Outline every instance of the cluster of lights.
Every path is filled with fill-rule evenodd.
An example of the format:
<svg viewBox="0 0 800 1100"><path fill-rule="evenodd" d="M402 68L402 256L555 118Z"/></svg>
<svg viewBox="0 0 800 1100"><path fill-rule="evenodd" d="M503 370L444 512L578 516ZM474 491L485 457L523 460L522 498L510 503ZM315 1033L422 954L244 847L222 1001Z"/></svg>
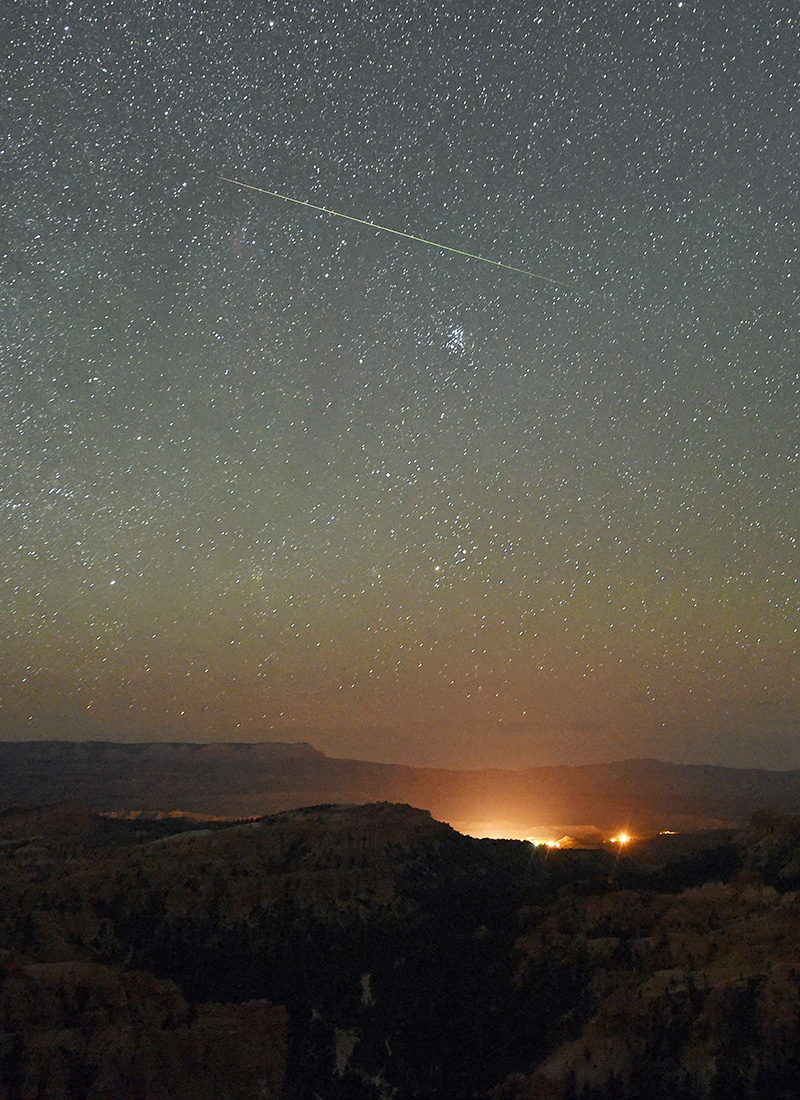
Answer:
<svg viewBox="0 0 800 1100"><path fill-rule="evenodd" d="M563 841L554 839L542 840L536 840L530 839L529 842L536 847L545 847L549 849L561 849ZM627 844L633 839L631 835L625 832L622 832L609 838L609 843L623 846Z"/></svg>

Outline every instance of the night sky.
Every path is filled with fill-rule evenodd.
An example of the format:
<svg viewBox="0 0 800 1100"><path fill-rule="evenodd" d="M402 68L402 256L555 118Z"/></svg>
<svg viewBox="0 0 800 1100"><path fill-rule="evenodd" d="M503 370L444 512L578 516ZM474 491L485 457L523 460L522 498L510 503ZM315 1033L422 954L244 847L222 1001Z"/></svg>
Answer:
<svg viewBox="0 0 800 1100"><path fill-rule="evenodd" d="M0 396L0 736L7 739L307 740L335 755L457 767L579 763L634 757L772 767L800 767L800 251L800 20L795 3L751 2L305 2L278 4L246 0L8 0L0 18ZM231 185L223 175L531 271L573 288L510 272Z"/></svg>

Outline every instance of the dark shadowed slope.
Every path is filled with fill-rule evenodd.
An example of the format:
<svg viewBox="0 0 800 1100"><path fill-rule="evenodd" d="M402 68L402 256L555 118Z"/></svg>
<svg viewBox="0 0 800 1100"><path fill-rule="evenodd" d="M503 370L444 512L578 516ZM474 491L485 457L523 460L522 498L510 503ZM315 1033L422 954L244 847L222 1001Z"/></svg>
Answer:
<svg viewBox="0 0 800 1100"><path fill-rule="evenodd" d="M0 1097L79 1100L133 1100L145 1096L203 1100L579 1100L796 1100L800 1052L800 818L758 817L750 828L635 841L622 852L561 850L466 837L417 808L386 804L302 808L246 822L219 822L188 829L185 821L110 820L76 805L0 814Z"/></svg>

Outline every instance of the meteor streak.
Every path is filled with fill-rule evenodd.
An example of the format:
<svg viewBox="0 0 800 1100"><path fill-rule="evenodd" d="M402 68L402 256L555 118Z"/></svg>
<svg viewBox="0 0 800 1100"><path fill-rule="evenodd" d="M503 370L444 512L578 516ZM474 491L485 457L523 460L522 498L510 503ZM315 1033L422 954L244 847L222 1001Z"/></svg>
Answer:
<svg viewBox="0 0 800 1100"><path fill-rule="evenodd" d="M344 213L336 210L223 176L218 176L222 180L230 184L291 203L317 212L335 217L445 251L535 279L553 285L580 291L579 287L572 283L555 279L526 269L519 268L503 262L475 254L413 234Z"/></svg>

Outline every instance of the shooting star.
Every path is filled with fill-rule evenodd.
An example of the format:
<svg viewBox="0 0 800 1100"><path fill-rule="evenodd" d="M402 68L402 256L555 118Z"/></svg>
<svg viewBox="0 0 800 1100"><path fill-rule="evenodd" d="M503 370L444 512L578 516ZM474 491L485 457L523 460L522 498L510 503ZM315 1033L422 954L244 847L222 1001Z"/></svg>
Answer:
<svg viewBox="0 0 800 1100"><path fill-rule="evenodd" d="M218 177L224 182L306 208L316 212L335 217L438 249L445 251L553 285L565 288L582 293L577 285L514 266L501 261L485 257L416 235L363 219L326 207L318 205L264 188L222 176Z"/></svg>

